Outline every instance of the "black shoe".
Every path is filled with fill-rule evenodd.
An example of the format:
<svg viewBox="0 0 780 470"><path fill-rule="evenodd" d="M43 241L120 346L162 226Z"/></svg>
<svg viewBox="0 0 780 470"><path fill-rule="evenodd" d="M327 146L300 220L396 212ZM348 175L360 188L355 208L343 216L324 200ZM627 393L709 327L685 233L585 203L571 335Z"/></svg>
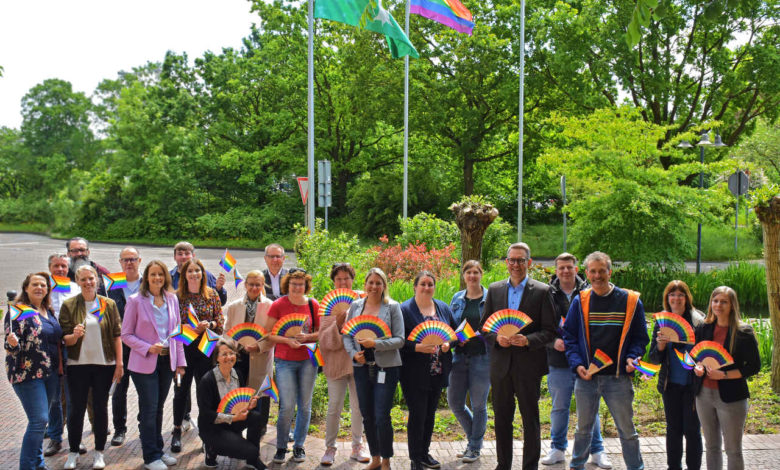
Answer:
<svg viewBox="0 0 780 470"><path fill-rule="evenodd" d="M413 470L423 470L424 467L423 466L420 462L415 461L411 461L411 465L410 469Z"/></svg>
<svg viewBox="0 0 780 470"><path fill-rule="evenodd" d="M124 443L125 437L125 432L116 432L112 438L111 441L111 445L114 446L120 446Z"/></svg>
<svg viewBox="0 0 780 470"><path fill-rule="evenodd" d="M246 468L253 470L266 470L267 466L264 464L259 459L255 462L246 462Z"/></svg>
<svg viewBox="0 0 780 470"><path fill-rule="evenodd" d="M46 457L48 457L52 456L56 454L60 451L62 447L62 443L58 441L54 441L50 440L49 443L46 448L43 455Z"/></svg>
<svg viewBox="0 0 780 470"><path fill-rule="evenodd" d="M49 466L48 468L45 463L41 465L37 467L36 466L36 470L49 470Z"/></svg>
<svg viewBox="0 0 780 470"><path fill-rule="evenodd" d="M87 453L87 449L86 447L83 443L79 445L79 448L78 453L82 455L86 454Z"/></svg>
<svg viewBox="0 0 780 470"><path fill-rule="evenodd" d="M284 463L286 459L285 457L287 450L285 449L277 448L277 450L273 458L273 462L276 463Z"/></svg>
<svg viewBox="0 0 780 470"><path fill-rule="evenodd" d="M217 460L217 456L216 454L206 453L205 458L205 466L209 468L216 468L218 465Z"/></svg>
<svg viewBox="0 0 780 470"><path fill-rule="evenodd" d="M436 460L429 454L427 454L426 457L421 460L420 463L425 467L433 469L437 469L441 467L441 463Z"/></svg>
<svg viewBox="0 0 780 470"><path fill-rule="evenodd" d="M293 450L293 461L298 462L304 462L306 458L304 449L301 447L294 447Z"/></svg>
<svg viewBox="0 0 780 470"><path fill-rule="evenodd" d="M181 452L182 443L181 442L181 432L182 434L181 428L174 428L172 433L170 450L174 453L178 453Z"/></svg>

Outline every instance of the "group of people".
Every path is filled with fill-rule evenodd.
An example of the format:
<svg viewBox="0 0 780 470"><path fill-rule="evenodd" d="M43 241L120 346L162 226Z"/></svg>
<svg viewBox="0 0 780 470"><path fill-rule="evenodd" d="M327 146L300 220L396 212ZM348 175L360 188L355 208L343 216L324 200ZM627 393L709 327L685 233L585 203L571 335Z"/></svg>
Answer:
<svg viewBox="0 0 780 470"><path fill-rule="evenodd" d="M601 437L598 409L603 398L616 424L627 469L643 469L638 433L633 422L633 379L636 359L642 359L650 342L649 359L661 365L657 383L666 411L668 468L682 470L683 449L688 470L701 468L703 433L709 470L722 468L721 446L724 442L730 470L743 468L741 444L749 397L746 379L760 370L757 342L751 328L741 322L736 292L724 285L713 292L705 315L694 308L690 291L683 281L671 281L664 292L664 309L682 316L695 328L696 341L717 341L735 358L732 365L717 369L698 364L688 371L671 351L689 351L694 345L674 342L656 327L650 339L640 294L611 284L612 259L598 251L584 258L585 279L579 275L576 257L565 252L555 259L555 274L549 285L530 278L531 255L529 245L515 242L506 252L508 278L483 287L481 263L464 261L461 272L466 287L447 302L437 299L435 274L422 270L414 280L414 296L400 303L389 297L387 275L379 268L369 269L360 292L353 285L357 273L349 263L335 263L330 274L334 288L352 289L361 294L344 312L320 317L318 301L309 296L313 279L303 268L284 268L284 249L276 243L265 248L266 271L252 270L244 276L245 295L227 304L224 275L208 273L188 241L174 246L175 267L170 271L162 261L150 261L143 269L138 249L129 247L120 251L119 261L128 281L125 287L106 291L102 276L110 271L90 260L88 242L78 237L67 242L68 253L49 257L49 272L29 273L15 302L31 306L37 314L18 320L4 319L7 375L29 419L20 454L20 469L47 469L45 458L61 450L63 422L67 423L69 452L64 469L74 469L86 449L81 442L84 417L88 412L94 438L93 469L104 468L108 428L108 401L111 397L114 433L110 445L122 446L127 430L127 389L131 378L139 398L139 431L145 469L164 470L178 461L166 451L162 433L164 404L173 384L173 426L169 450L174 454L182 450L182 433L195 426L190 416L192 382L195 386L198 408L197 427L208 467L216 467L218 455L244 460L248 468L265 469L258 450L269 420L270 397L253 397L245 410L232 415L218 410L221 398L239 387L258 389L268 376L275 376L279 406L274 463L285 463L290 441L293 461L303 463L318 366L311 361L307 347L318 343L324 362L321 371L327 380L328 406L323 467L335 464L336 442L347 389L351 400L351 459L367 464L366 470L391 469L394 432L390 415L399 382L408 410L407 438L412 470L442 466L429 452L438 403L445 387L449 405L467 439L457 457L467 464L480 459L488 418L487 402L492 388L497 470L512 469L514 408L519 408L523 430L523 470L565 461L571 399L576 398L577 425L569 468L583 469L588 458L601 468L611 468ZM243 346L222 334L241 322L258 324L271 333L274 323L292 312L306 317L302 330L292 337L269 334L266 341ZM408 340L415 327L433 319L457 328L465 322L481 334L468 340L432 345ZM521 310L532 320L519 333L509 336L480 330L491 315L505 309ZM341 334L344 323L360 315L373 315L390 327L390 336L370 339ZM550 452L542 459L539 402L544 375L552 399ZM196 339L187 346L171 338L193 312L197 318ZM196 348L203 334L222 335L210 358ZM595 372L588 369L597 350L613 359L613 363ZM71 278L69 289L52 289L52 276ZM50 443L43 449L44 434Z"/></svg>

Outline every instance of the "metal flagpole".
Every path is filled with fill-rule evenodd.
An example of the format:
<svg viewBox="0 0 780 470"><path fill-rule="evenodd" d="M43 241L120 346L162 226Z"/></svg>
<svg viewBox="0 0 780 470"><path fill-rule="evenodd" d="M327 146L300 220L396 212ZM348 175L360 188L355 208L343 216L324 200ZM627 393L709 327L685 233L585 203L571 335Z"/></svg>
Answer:
<svg viewBox="0 0 780 470"><path fill-rule="evenodd" d="M407 54L404 58L405 73L404 78L404 131L403 154L403 210L402 214L403 220L407 220L408 202L408 143L409 131L408 118L409 84L409 55ZM405 35L409 36L410 0L407 0L405 7Z"/></svg>
<svg viewBox="0 0 780 470"><path fill-rule="evenodd" d="M525 19L525 1L521 0L521 14L520 37L520 59L519 82L519 131L518 144L519 148L518 161L518 206L517 229L517 238L518 242L522 241L522 219L523 207L522 203L523 185L523 159L524 97L524 55L525 43L524 39Z"/></svg>
<svg viewBox="0 0 780 470"><path fill-rule="evenodd" d="M309 0L308 5L308 184L309 188L307 206L307 223L310 233L313 233L315 229L315 207L314 203L316 198L315 192L314 169L314 94L313 90L314 74L313 51L314 21L314 0Z"/></svg>

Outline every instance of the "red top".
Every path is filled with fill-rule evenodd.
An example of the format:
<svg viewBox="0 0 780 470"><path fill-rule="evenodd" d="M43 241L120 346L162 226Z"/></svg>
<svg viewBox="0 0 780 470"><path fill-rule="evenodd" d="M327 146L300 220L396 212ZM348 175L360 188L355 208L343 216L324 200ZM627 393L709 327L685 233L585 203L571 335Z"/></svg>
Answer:
<svg viewBox="0 0 780 470"><path fill-rule="evenodd" d="M318 331L320 322L318 313L319 309L319 303L311 297L308 304L302 305L293 305L286 295L274 301L268 311L268 317L278 320L286 315L294 313L303 313L310 317L311 321L304 325L303 332L308 333ZM275 345L275 357L283 360L294 361L310 360L307 348L303 346L295 350L283 342Z"/></svg>
<svg viewBox="0 0 780 470"><path fill-rule="evenodd" d="M725 347L726 347L725 342L726 336L728 331L728 327L723 327L716 324L714 330L713 337L713 341ZM710 379L705 374L703 382L703 386L712 389L718 389L718 381Z"/></svg>

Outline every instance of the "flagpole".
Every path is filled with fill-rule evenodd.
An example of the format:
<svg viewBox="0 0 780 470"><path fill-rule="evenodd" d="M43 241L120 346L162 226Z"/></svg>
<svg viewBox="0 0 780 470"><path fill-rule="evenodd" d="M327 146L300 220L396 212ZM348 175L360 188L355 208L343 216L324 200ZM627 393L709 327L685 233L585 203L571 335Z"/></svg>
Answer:
<svg viewBox="0 0 780 470"><path fill-rule="evenodd" d="M403 220L407 220L408 194L408 141L409 133L408 118L409 84L409 57L407 54L404 58L405 73L404 78L404 128L403 157ZM410 0L405 1L405 33L408 39L409 35L410 7Z"/></svg>
<svg viewBox="0 0 780 470"><path fill-rule="evenodd" d="M315 193L314 170L314 95L313 90L314 74L313 51L314 19L314 0L309 0L308 5L308 174L308 180L307 223L310 233L313 233L315 229L315 212L314 201L316 198Z"/></svg>
<svg viewBox="0 0 780 470"><path fill-rule="evenodd" d="M522 220L523 208L522 204L523 184L523 148L524 126L524 55L525 43L524 39L525 19L525 0L521 0L520 48L519 92L519 130L518 145L519 149L518 160L518 205L517 228L517 242L522 241Z"/></svg>

